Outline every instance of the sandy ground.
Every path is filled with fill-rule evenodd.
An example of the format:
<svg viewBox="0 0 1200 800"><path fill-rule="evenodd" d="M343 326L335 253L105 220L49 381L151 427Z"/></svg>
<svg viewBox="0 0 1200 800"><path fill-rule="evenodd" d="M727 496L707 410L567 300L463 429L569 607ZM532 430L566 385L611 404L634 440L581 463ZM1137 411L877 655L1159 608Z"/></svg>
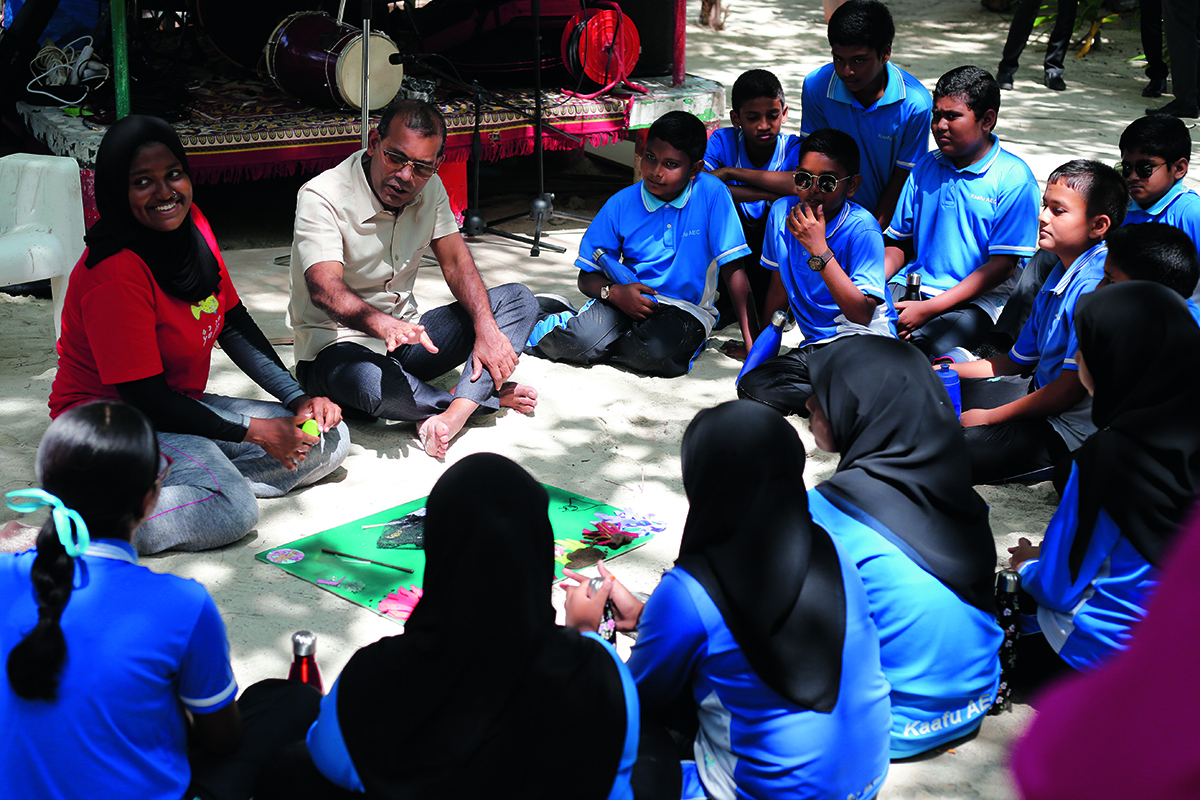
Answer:
<svg viewBox="0 0 1200 800"><path fill-rule="evenodd" d="M475 452L497 452L517 460L538 479L612 504L651 510L671 524L666 533L613 563L614 572L634 590L650 591L674 559L687 507L680 482L679 443L684 428L697 411L735 397L733 379L740 366L716 350L726 336L718 333L689 376L674 380L644 378L603 366L580 369L524 358L516 376L542 392L537 413L527 418L508 412L469 428L454 442L446 463L431 460L414 444L412 424L351 424L353 446L343 467L321 484L280 499L262 501L258 528L240 542L210 553L165 555L142 560L150 568L196 578L212 592L228 624L235 667L241 684L287 674L290 632L306 627L319 634L318 658L328 681L335 677L357 647L401 629L395 624L253 559L254 554L360 516L425 496L447 465ZM1124 125L1143 111L1141 64L1127 60L1140 52L1133 21L1129 16L1106 28L1103 48L1067 65L1068 92L1054 93L1041 87L1041 45L1034 39L1014 91L1004 93L998 131L1007 146L1027 160L1039 178L1070 157L1117 160L1116 142ZM688 71L730 84L742 70L762 65L778 72L793 101L789 131L800 127L799 89L803 76L829 59L820 3L794 0L733 0L726 30L717 34L689 24ZM3 492L32 485L36 444L47 424L46 402L55 367L49 302L0 295L0 482ZM899 27L893 59L932 88L939 75L958 64L975 63L994 71L1008 23L969 0L898 0L891 5ZM1019 703L1012 713L986 719L980 737L936 758L894 766L881 798L1010 798L1015 795L1004 768L1008 745L1032 715L1030 706ZM580 233L557 224L552 239L568 248L568 256L528 257L528 249L490 238L471 244L488 284L512 281L575 298L573 259ZM284 336L288 270L273 263L287 249L228 249L224 253L240 292L268 336ZM1039 536L1055 506L1054 492L1047 485L980 489L991 506L999 560L1018 535ZM221 353L215 354L210 389L227 395L262 395ZM416 293L425 309L450 299L436 268L423 270ZM814 449L805 425L793 420L811 452L806 477L810 485L833 472L835 461ZM699 0L690 3L689 19L695 18ZM0 524L16 517L3 508ZM290 347L280 353L291 364Z"/></svg>

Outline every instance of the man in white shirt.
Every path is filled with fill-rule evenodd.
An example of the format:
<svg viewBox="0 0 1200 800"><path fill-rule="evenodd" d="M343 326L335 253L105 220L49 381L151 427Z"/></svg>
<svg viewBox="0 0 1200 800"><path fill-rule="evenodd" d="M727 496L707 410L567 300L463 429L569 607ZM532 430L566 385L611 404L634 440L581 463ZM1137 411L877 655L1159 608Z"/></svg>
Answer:
<svg viewBox="0 0 1200 800"><path fill-rule="evenodd" d="M512 284L486 289L451 211L447 193L436 173L443 160L446 124L437 107L421 101L400 100L385 108L377 127L369 132L367 151L357 153L305 184L299 191L291 259L291 295L287 319L294 332L298 379L302 386L373 416L418 422L420 443L428 454L439 459L469 417L508 407L527 414L536 406L536 389L510 381L521 349L536 320L538 304L525 285ZM413 290L421 256L431 249L457 302L419 314ZM464 371L456 389L447 392L427 382L461 365Z"/></svg>

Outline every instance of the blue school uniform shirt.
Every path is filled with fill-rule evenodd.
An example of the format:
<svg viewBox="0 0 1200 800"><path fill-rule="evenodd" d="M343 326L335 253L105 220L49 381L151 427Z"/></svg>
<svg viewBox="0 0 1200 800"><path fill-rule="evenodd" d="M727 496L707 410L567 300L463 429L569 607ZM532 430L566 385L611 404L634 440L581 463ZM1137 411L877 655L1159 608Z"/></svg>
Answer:
<svg viewBox="0 0 1200 800"><path fill-rule="evenodd" d="M714 302L720 266L750 253L730 192L718 178L700 172L674 200L665 202L651 195L640 182L617 192L602 207L583 236L575 265L586 272L603 272L593 255L599 248L618 258L636 274L638 281L658 291L657 300L680 308L691 314L705 326L705 336L710 334L717 318Z"/></svg>
<svg viewBox="0 0 1200 800"><path fill-rule="evenodd" d="M1072 580L1069 565L1069 556L1078 522L1078 468L1074 463L1057 510L1049 523L1038 559L1023 562L1019 568L1023 587L1038 602L1037 623L1049 643L1064 661L1077 670L1096 668L1114 653L1127 647L1133 626L1145 616L1146 606L1158 581L1158 571L1146 561L1123 535L1107 511L1101 508L1077 578Z"/></svg>
<svg viewBox="0 0 1200 800"><path fill-rule="evenodd" d="M863 181L854 199L873 213L883 191L897 167L911 171L919 159L928 152L933 102L930 93L918 80L889 61L885 64L888 80L883 94L870 108L864 108L837 76L833 64L827 64L810 73L803 81L801 138L821 128L832 127L850 134L859 145Z"/></svg>
<svg viewBox="0 0 1200 800"><path fill-rule="evenodd" d="M1104 276L1103 267L1107 253L1107 246L1101 242L1080 255L1068 271L1060 260L1050 273L1034 301L1033 309L1008 355L1014 362L1025 367L1036 366L1032 383L1033 390L1042 388L1058 378L1063 370L1078 371L1075 355L1079 347L1073 320L1077 302L1081 296L1094 290ZM1086 394L1081 401L1070 409L1048 417L1048 421L1071 450L1078 448L1096 429L1091 417L1092 397Z"/></svg>
<svg viewBox="0 0 1200 800"><path fill-rule="evenodd" d="M855 507L833 502L815 488L808 492L809 508L815 522L836 538L856 564L866 590L871 614L879 633L882 668L891 686L891 758L910 757L965 735L979 725L994 701L1000 677L999 651L1004 637L995 616L968 604L910 557L911 548L873 517Z"/></svg>
<svg viewBox="0 0 1200 800"><path fill-rule="evenodd" d="M0 687L0 797L32 800L95 797L180 800L190 782L185 708L195 713L212 713L234 701L237 692L224 624L211 597L200 583L138 566L135 548L129 543L108 539L94 541L75 563L74 589L60 621L68 649L55 701L19 699L5 678ZM30 573L36 550L14 555L0 555L0 656L4 660L36 622L38 614Z"/></svg>
<svg viewBox="0 0 1200 800"><path fill-rule="evenodd" d="M875 796L888 770L888 732L891 726L887 684L880 667L878 637L869 615L866 595L853 563L836 542L846 595L846 627L839 695L833 711L827 714L803 709L784 699L757 677L703 586L683 568L677 566L665 574L643 610L638 627L638 640L628 661L645 708L650 709L689 690L697 706L700 727L694 745L696 768L709 797L720 800L793 797L866 799Z"/></svg>
<svg viewBox="0 0 1200 800"><path fill-rule="evenodd" d="M891 282L905 285L908 273L919 272L922 277L922 294L926 299L951 289L995 255L1017 256L1019 268L1036 250L1041 192L1028 166L1018 157L1003 149L994 134L992 147L982 159L960 171L939 151L933 151L920 159L906 181L892 219L885 235L897 241L912 240L916 257L899 271ZM1016 273L1006 282L971 302L996 321L1016 281Z"/></svg>
<svg viewBox="0 0 1200 800"><path fill-rule="evenodd" d="M880 300L868 325L864 326L847 320L832 296L820 272L812 271L807 262L811 254L787 229L785 220L799 201L798 197L786 197L773 202L768 219L762 259L763 266L779 273L803 339L801 346L825 343L850 334L869 333L895 337L894 313L889 292L885 291L884 250L882 234L876 220L861 206L851 201L845 202L835 218L826 224L826 240L842 269L864 295Z"/></svg>
<svg viewBox="0 0 1200 800"><path fill-rule="evenodd" d="M311 725L306 738L306 746L318 770L333 783L350 791L366 793L363 785L344 742L337 714L339 677L321 703L318 719ZM640 711L637 689L629 669L611 644L596 634L590 632L582 634L599 642L614 660L620 677L625 700L626 722L626 734L617 774L607 800L632 800L631 776L633 764L636 760L640 729Z"/></svg>
<svg viewBox="0 0 1200 800"><path fill-rule="evenodd" d="M744 133L739 127L719 128L709 138L704 157L704 169L711 170L728 167L766 171L797 171L799 162L800 137L790 134L780 134L776 139L774 151L767 163L760 167L755 167L746 151ZM743 214L749 219L760 219L768 212L771 202L763 200L737 204Z"/></svg>
<svg viewBox="0 0 1200 800"><path fill-rule="evenodd" d="M1183 230L1197 247L1200 253L1200 195L1184 185L1181 178L1162 198L1148 208L1144 209L1131 199L1127 211L1124 224L1155 222L1167 224ZM1200 282L1192 293L1191 299L1200 301Z"/></svg>

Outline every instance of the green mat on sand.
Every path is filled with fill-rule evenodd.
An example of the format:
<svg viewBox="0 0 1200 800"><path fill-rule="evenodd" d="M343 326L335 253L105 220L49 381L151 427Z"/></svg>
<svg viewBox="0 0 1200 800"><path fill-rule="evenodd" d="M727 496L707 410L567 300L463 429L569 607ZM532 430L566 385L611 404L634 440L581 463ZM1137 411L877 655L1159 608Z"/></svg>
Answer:
<svg viewBox="0 0 1200 800"><path fill-rule="evenodd" d="M419 597L424 578L423 525L426 497L294 541L255 556L258 560L271 564L378 614L403 622ZM602 558L608 559L644 545L663 526L651 518L631 519L618 508L543 483L550 496L549 515L555 537L555 583L563 578L563 566L585 567ZM625 543L594 544L585 538L585 533L598 531L601 535L616 530L636 536ZM411 573L356 558L409 569ZM346 556L335 555L324 550L333 550Z"/></svg>

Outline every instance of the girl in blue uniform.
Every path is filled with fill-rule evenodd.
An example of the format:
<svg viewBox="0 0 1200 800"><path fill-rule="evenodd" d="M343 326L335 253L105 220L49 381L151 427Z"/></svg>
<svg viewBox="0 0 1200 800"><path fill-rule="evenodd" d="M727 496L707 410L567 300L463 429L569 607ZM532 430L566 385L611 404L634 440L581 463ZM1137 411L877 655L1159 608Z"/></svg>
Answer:
<svg viewBox="0 0 1200 800"><path fill-rule="evenodd" d="M659 715L681 698L699 718L693 749L695 761L684 762L681 796L719 799L792 797L865 800L876 795L888 770L889 690L880 667L878 637L870 620L866 595L851 558L811 517L803 488L804 450L794 428L772 409L752 401L735 401L699 413L685 434L682 447L683 481L690 505L678 559L644 607L617 582L610 584L619 629L639 631L629 663L637 684L643 709ZM726 492L729 473L744 476L745 492ZM593 628L599 621L597 614L579 624Z"/></svg>
<svg viewBox="0 0 1200 800"><path fill-rule="evenodd" d="M819 448L842 455L835 475L808 493L813 520L831 533L859 568L879 634L883 669L891 685L892 726L891 757L902 759L942 745L976 730L994 700L1000 674L999 651L1004 634L996 621L993 588L996 554L985 503L972 488L967 450L947 393L918 350L898 340L861 335L836 342L813 357L811 365L815 395L810 400L811 428Z"/></svg>
<svg viewBox="0 0 1200 800"><path fill-rule="evenodd" d="M553 538L545 489L515 463L495 454L475 454L447 469L427 499L424 594L401 635L383 638L355 653L322 703L320 716L308 734L308 749L321 774L348 792L308 789L310 797L471 798L510 796L543 800L562 797L625 800L632 797L629 780L638 740L638 697L630 674L613 649L599 638L555 625L550 593L554 575ZM583 720L564 734L563 720Z"/></svg>
<svg viewBox="0 0 1200 800"><path fill-rule="evenodd" d="M317 712L319 694L305 685L268 680L249 688L238 702L224 624L212 599L200 583L138 566L133 540L136 529L152 512L171 462L161 459L153 428L138 410L119 403L100 401L72 407L53 420L39 446L36 471L41 488L9 493L9 506L23 512L49 506L51 514L38 535L36 551L0 555L0 651L7 673L0 681L0 798L118 797L133 800L245 800L254 790L259 768L281 745L301 737Z"/></svg>
<svg viewBox="0 0 1200 800"><path fill-rule="evenodd" d="M1080 379L1093 395L1092 416L1098 431L1077 451L1061 501L1039 547L1022 538L1010 561L1021 572L1023 588L1038 602L1036 622L1027 618L1028 627L1043 631L1048 643L1066 664L1078 670L1096 667L1117 650L1124 649L1158 580L1158 562L1200 490L1200 334L1183 299L1169 288L1148 281L1130 281L1103 288L1080 300L1075 322L1079 341Z"/></svg>

